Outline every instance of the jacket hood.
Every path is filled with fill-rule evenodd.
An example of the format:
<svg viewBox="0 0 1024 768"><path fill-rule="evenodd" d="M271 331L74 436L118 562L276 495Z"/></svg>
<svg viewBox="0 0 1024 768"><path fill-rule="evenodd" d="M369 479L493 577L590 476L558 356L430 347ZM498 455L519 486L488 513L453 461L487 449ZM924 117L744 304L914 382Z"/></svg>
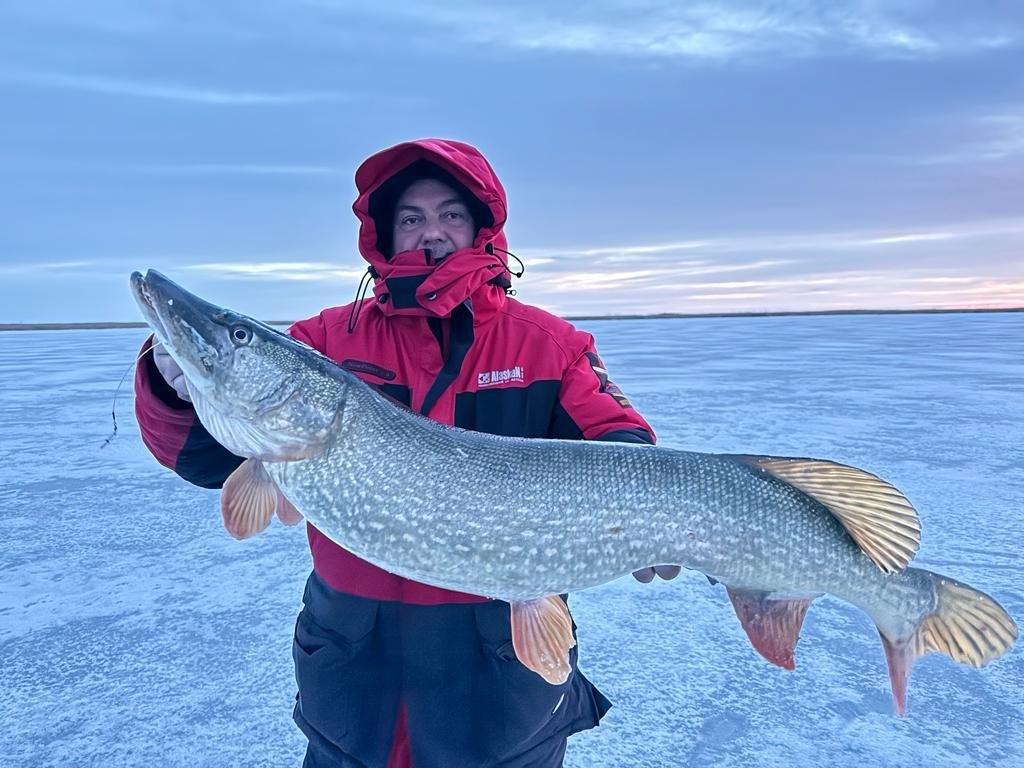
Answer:
<svg viewBox="0 0 1024 768"><path fill-rule="evenodd" d="M504 286L493 282L507 283L507 258L502 251L507 245L503 230L508 215L505 191L492 167L475 147L458 141L438 139L422 139L402 143L376 153L364 161L357 170L355 179L358 193L353 209L360 223L358 244L360 253L371 267L377 308L388 314L405 314L444 317L467 299L471 299L472 309L478 317L500 307L505 295ZM388 259L378 248L379 234L371 205L374 196L388 180L421 159L429 162L450 174L489 212L491 221L479 229L472 246L454 252L437 264L431 263L423 250L401 252Z"/></svg>

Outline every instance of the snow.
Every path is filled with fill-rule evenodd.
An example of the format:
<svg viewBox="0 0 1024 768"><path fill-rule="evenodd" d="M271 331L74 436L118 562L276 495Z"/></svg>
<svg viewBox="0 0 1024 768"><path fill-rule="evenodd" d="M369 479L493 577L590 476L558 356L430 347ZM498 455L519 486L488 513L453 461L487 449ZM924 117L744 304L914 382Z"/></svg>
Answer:
<svg viewBox="0 0 1024 768"><path fill-rule="evenodd" d="M237 543L220 526L216 492L193 488L156 464L137 438L128 379L117 403L119 435L105 448L114 389L144 338L141 330L0 333L0 592L0 755L5 766L298 766L305 742L289 718L295 693L290 652L292 627L310 563L303 530L275 524L256 539ZM587 322L614 379L652 422L663 444L695 450L830 458L871 470L899 486L919 508L925 533L917 563L964 581L995 596L1019 623L1024 619L1024 568L1019 561L1024 531L1024 314L735 318ZM816 601L808 613L793 673L772 667L751 649L720 586L712 588L700 574L686 571L674 582L643 585L627 579L572 596L584 670L616 704L600 727L571 738L566 766L867 766L1024 766L1024 653L1019 646L980 672L933 654L919 662L910 681L908 718L894 716L880 642L866 615L832 597Z"/></svg>

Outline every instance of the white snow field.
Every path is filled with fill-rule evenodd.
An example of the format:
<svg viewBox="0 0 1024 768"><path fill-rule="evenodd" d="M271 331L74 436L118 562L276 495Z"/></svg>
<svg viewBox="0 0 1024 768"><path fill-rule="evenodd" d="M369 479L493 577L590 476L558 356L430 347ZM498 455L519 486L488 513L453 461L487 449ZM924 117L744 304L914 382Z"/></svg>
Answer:
<svg viewBox="0 0 1024 768"><path fill-rule="evenodd" d="M196 489L157 465L142 445L133 419L130 378L118 401L119 435L105 448L113 391L146 334L139 330L0 332L0 764L7 766L298 766L305 742L290 717L295 692L290 652L293 623L310 563L303 528L275 525L253 540L234 542L220 526L216 492ZM903 489L923 520L923 544L916 563L974 585L998 599L1019 624L1024 621L1024 314L935 314L586 321L614 378L652 423L662 444L691 450L829 458L871 470ZM566 764L574 768L653 766L1024 766L1024 642L980 672L934 654L918 662L910 682L908 717L894 716L881 644L869 619L855 608L827 596L811 605L797 651L797 670L789 673L770 665L750 647L723 590L686 570L675 582L642 585L629 578L573 596L571 605L580 628L581 666L615 704L600 727L571 738Z"/></svg>

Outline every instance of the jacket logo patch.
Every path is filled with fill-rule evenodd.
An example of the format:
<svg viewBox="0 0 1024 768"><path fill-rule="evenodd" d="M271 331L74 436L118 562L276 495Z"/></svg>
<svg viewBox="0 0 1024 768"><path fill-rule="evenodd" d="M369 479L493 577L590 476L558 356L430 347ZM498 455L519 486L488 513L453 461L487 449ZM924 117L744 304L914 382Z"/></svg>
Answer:
<svg viewBox="0 0 1024 768"><path fill-rule="evenodd" d="M389 381L394 380L397 374L393 371L374 364L370 362L354 359L345 359L340 364L342 368L351 372L368 374Z"/></svg>
<svg viewBox="0 0 1024 768"><path fill-rule="evenodd" d="M481 388L512 383L522 383L524 380L523 366L514 366L512 368L479 372L477 379L477 387Z"/></svg>
<svg viewBox="0 0 1024 768"><path fill-rule="evenodd" d="M585 353L598 380L599 384L599 392L608 394L613 397L620 406L624 408L628 408L632 407L630 402L626 396L618 386L613 382L609 378L608 372L601 358L595 353L589 352Z"/></svg>

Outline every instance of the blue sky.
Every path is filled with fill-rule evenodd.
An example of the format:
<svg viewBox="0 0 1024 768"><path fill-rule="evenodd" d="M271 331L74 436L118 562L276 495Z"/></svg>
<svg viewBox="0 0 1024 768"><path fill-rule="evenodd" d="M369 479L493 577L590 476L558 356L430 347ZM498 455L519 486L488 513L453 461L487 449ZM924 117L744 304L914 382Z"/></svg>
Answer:
<svg viewBox="0 0 1024 768"><path fill-rule="evenodd" d="M131 0L23 0L0 9L0 170L0 322L138 320L127 286L131 269L157 268L215 302L272 320L302 317L352 299L362 267L355 245L352 175L360 160L379 148L410 138L441 135L472 142L490 158L510 193L509 245L529 266L518 297L563 314L1024 306L1024 11L1017 2L716 2L600 1L577 6L529 1L510 4L322 0L142 3Z"/></svg>

